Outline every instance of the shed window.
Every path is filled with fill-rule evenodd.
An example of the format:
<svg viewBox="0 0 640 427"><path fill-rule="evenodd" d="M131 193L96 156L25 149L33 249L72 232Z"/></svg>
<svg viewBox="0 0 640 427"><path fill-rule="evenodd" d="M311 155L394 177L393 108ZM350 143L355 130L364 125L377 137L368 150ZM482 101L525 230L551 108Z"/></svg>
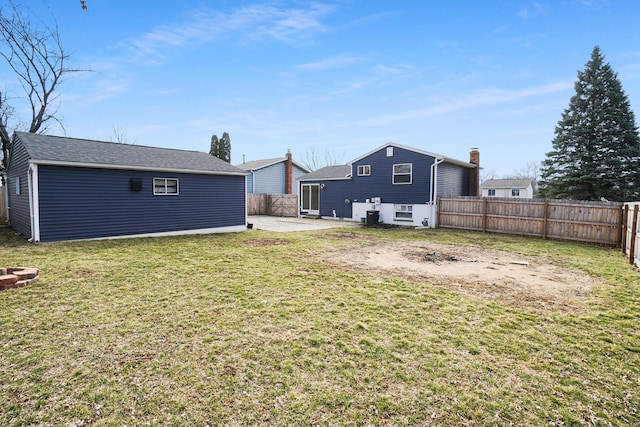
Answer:
<svg viewBox="0 0 640 427"><path fill-rule="evenodd" d="M512 189L511 193L512 197L519 197L520 195L520 190L518 189Z"/></svg>
<svg viewBox="0 0 640 427"><path fill-rule="evenodd" d="M178 179L172 178L154 178L153 181L154 195L179 195L179 190Z"/></svg>
<svg viewBox="0 0 640 427"><path fill-rule="evenodd" d="M395 220L411 221L413 220L412 213L412 211L413 205L395 205Z"/></svg>
<svg viewBox="0 0 640 427"><path fill-rule="evenodd" d="M371 166L369 165L359 165L357 168L357 175L360 176L369 176L371 173Z"/></svg>
<svg viewBox="0 0 640 427"><path fill-rule="evenodd" d="M488 189L488 196L490 196L491 197L496 195L496 190L494 189Z"/></svg>
<svg viewBox="0 0 640 427"><path fill-rule="evenodd" d="M16 195L20 195L21 193L20 181L20 177L16 177L15 184L15 193Z"/></svg>
<svg viewBox="0 0 640 427"><path fill-rule="evenodd" d="M402 164L393 164L393 184L412 184L412 163L404 163Z"/></svg>

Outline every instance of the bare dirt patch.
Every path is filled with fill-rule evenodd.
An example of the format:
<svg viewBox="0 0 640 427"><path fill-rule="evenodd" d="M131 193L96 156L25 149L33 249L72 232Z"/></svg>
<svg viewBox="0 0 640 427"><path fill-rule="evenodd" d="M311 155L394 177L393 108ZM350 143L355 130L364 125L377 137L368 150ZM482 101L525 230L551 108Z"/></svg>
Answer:
<svg viewBox="0 0 640 427"><path fill-rule="evenodd" d="M269 238L262 238L260 239L253 239L248 241L244 243L244 246L251 247L260 247L275 246L284 245L289 243L289 241L285 239Z"/></svg>
<svg viewBox="0 0 640 427"><path fill-rule="evenodd" d="M420 242L388 242L377 245L363 247L342 252L332 252L330 256L322 256L331 263L348 268L363 269L379 275L395 275L414 281L427 281L450 288L463 293L504 303L532 308L557 308L570 310L578 308L584 298L601 281L578 270L559 266L543 258L521 256L510 253L469 246L459 246Z"/></svg>

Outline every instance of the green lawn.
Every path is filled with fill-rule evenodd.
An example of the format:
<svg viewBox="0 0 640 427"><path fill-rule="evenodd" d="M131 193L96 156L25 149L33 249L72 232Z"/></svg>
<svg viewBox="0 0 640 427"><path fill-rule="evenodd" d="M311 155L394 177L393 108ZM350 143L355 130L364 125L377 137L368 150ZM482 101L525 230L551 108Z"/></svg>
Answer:
<svg viewBox="0 0 640 427"><path fill-rule="evenodd" d="M79 426L197 425L252 426L423 426L516 425L527 426L640 425L640 275L617 250L581 245L450 230L356 229L282 234L258 231L235 234L37 244L25 244L7 229L0 229L0 267L26 266L40 268L40 282L0 293L0 426L44 425ZM338 248L348 253L359 245L391 240L418 240L485 247L552 259L556 264L577 267L604 281L572 310L528 308L458 293L438 280L388 276L353 267L335 267L315 255Z"/></svg>

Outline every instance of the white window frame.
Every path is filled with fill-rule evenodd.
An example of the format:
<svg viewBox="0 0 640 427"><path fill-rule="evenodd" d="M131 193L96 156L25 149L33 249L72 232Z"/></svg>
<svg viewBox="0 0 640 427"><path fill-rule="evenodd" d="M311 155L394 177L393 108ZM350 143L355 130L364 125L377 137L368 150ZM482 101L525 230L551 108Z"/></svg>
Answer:
<svg viewBox="0 0 640 427"><path fill-rule="evenodd" d="M401 163L397 164L394 164L393 166L392 183L395 185L401 185L412 184L412 163ZM396 172L396 168L399 166L409 166L409 172L401 172L403 173ZM396 182L396 177L402 176L406 176L407 174L409 177L409 181L407 182Z"/></svg>
<svg viewBox="0 0 640 427"><path fill-rule="evenodd" d="M488 189L488 192L487 193L488 197L495 197L496 193L496 190L494 189Z"/></svg>
<svg viewBox="0 0 640 427"><path fill-rule="evenodd" d="M511 192L512 197L519 197L520 195L520 189L512 189Z"/></svg>
<svg viewBox="0 0 640 427"><path fill-rule="evenodd" d="M15 184L15 193L16 195L20 195L21 193L21 188L20 177L16 177Z"/></svg>
<svg viewBox="0 0 640 427"><path fill-rule="evenodd" d="M357 168L357 175L360 176L370 176L371 174L371 166L369 165L358 165Z"/></svg>
<svg viewBox="0 0 640 427"><path fill-rule="evenodd" d="M395 204L394 207L394 220L401 221L413 221L413 205L407 204Z"/></svg>
<svg viewBox="0 0 640 427"><path fill-rule="evenodd" d="M179 195L179 180L176 178L153 178L153 194L160 196L175 196ZM168 184L175 182L175 191L168 191L174 188L174 186ZM163 191L158 191L159 187L163 189Z"/></svg>

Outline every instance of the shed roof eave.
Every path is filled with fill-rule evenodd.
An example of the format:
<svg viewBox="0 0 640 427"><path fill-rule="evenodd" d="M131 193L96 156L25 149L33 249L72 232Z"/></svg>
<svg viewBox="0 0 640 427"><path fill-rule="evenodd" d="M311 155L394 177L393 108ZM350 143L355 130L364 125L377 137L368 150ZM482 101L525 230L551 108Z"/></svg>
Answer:
<svg viewBox="0 0 640 427"><path fill-rule="evenodd" d="M249 172L238 172L218 171L194 169L159 168L157 167L130 166L124 165L100 164L94 163L79 163L31 159L28 164L39 165L75 167L99 169L108 169L127 170L167 172L176 173L214 175L243 176L249 175Z"/></svg>

